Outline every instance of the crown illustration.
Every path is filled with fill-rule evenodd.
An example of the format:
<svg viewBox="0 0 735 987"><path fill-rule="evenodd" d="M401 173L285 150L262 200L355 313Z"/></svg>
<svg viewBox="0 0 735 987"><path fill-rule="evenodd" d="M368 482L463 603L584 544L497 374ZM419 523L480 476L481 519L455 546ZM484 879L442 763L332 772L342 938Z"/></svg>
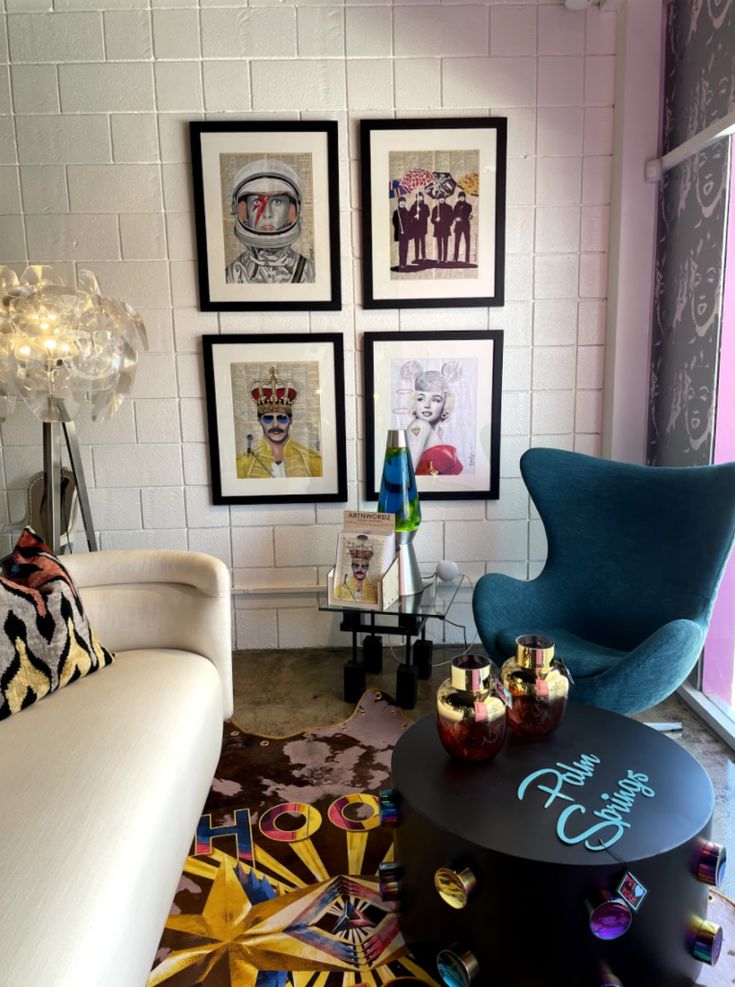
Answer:
<svg viewBox="0 0 735 987"><path fill-rule="evenodd" d="M356 540L351 540L347 542L347 549L353 561L364 561L369 562L374 553L373 545L367 540L367 536L358 536Z"/></svg>
<svg viewBox="0 0 735 987"><path fill-rule="evenodd" d="M277 368L273 366L269 371L270 377L255 380L249 384L250 395L256 404L258 414L283 410L289 411L297 398L298 392L294 381L289 379L279 381Z"/></svg>

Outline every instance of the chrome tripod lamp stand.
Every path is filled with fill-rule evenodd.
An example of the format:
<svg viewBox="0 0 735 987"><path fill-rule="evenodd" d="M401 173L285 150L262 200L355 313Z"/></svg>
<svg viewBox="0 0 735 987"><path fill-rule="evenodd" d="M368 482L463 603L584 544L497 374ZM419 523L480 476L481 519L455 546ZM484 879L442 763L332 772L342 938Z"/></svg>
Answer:
<svg viewBox="0 0 735 987"><path fill-rule="evenodd" d="M63 432L76 485L89 550L97 549L74 419L85 405L89 405L93 422L112 417L132 388L140 350L148 349L145 328L138 314L123 301L102 295L96 278L90 271L79 271L75 286L67 286L52 267L34 264L26 269L20 279L12 269L0 265L0 422L12 413L19 398L43 424L43 452L45 483L44 539L54 552L59 552L61 471L60 430Z"/></svg>
<svg viewBox="0 0 735 987"><path fill-rule="evenodd" d="M399 563L399 592L401 596L413 595L423 591L423 585L414 551L413 540L421 521L421 514L417 486L405 429L393 429L388 431L385 456L378 503L378 511L395 514L396 541Z"/></svg>

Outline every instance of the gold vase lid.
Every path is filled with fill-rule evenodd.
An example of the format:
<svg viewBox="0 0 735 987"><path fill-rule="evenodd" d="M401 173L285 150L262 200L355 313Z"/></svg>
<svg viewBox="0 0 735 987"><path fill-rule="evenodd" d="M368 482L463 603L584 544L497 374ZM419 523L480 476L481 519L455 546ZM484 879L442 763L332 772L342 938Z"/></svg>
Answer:
<svg viewBox="0 0 735 987"><path fill-rule="evenodd" d="M549 668L554 657L555 647L554 642L542 635L532 633L519 636L515 641L516 647L516 662L523 667L534 669Z"/></svg>
<svg viewBox="0 0 735 987"><path fill-rule="evenodd" d="M470 654L464 654L453 659L451 663L450 681L452 686L456 689L467 692L481 692L489 689L491 678L491 664L489 659L480 655Z"/></svg>

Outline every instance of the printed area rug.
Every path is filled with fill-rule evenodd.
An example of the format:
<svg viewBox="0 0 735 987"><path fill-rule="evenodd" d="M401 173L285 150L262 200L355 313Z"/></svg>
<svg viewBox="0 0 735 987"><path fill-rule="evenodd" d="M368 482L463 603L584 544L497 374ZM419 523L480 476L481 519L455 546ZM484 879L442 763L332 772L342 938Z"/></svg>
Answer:
<svg viewBox="0 0 735 987"><path fill-rule="evenodd" d="M244 732L232 724L226 724L223 752L197 834L195 853L187 860L147 987L254 987L349 987L358 983L376 987L405 976L440 986L411 959L398 928L395 906L382 900L376 875L379 863L393 859L392 831L379 823L377 792L389 784L391 752L399 736L412 723L390 699L376 690L367 690L348 721L286 738L268 738Z"/></svg>
<svg viewBox="0 0 735 987"><path fill-rule="evenodd" d="M222 755L198 831L194 854L187 860L147 987L358 987L387 987L401 978L396 987L440 986L412 960L399 932L394 905L381 899L376 873L380 862L392 860L392 830L379 825L377 793L389 785L391 752L400 735L412 722L386 695L368 689L351 717L341 723L285 738L265 738L226 724ZM724 928L724 947L717 967L703 966L696 987L733 987L735 983L735 904L713 890L707 917Z"/></svg>

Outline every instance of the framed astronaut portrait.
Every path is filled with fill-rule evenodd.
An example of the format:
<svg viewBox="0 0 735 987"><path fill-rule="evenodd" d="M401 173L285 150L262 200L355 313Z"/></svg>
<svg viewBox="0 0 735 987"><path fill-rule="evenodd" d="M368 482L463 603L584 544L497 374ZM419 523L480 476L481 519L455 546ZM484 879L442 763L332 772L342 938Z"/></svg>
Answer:
<svg viewBox="0 0 735 987"><path fill-rule="evenodd" d="M363 303L365 308L443 307L452 306L499 306L504 304L504 279L507 118L474 118L361 120L363 270Z"/></svg>
<svg viewBox="0 0 735 987"><path fill-rule="evenodd" d="M213 504L228 504L345 501L347 497L344 416L344 376L342 335L341 334L260 334L206 335L202 337Z"/></svg>
<svg viewBox="0 0 735 987"><path fill-rule="evenodd" d="M207 311L296 310L336 310L341 308L337 123L333 121L246 121L190 122L193 188L196 229L200 308Z"/></svg>
<svg viewBox="0 0 735 987"><path fill-rule="evenodd" d="M388 431L392 428L405 428L420 499L499 499L500 424L503 350L502 330L364 333L366 499L377 499Z"/></svg>

